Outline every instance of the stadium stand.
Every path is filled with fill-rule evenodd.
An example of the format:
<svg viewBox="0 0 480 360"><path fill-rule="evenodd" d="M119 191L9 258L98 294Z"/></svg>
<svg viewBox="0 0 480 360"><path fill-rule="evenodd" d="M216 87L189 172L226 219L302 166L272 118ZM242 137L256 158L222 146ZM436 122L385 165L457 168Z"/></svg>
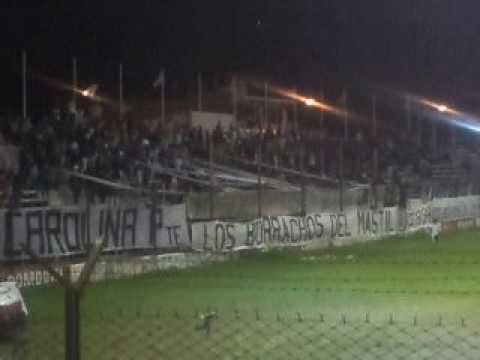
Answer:
<svg viewBox="0 0 480 360"><path fill-rule="evenodd" d="M54 194L68 194L77 203L82 193L91 198L98 197L102 202L113 193L107 186L93 185L86 180L70 176L57 170L66 170L130 186L179 191L189 191L208 188L208 173L209 143L213 143L216 168L215 182L222 188L242 188L255 186L258 161L262 164L262 176L270 177L268 185L273 187L302 185L301 175L309 174L309 183L320 187L338 184L341 174L346 181L364 184L384 184L390 188L405 186L408 194L419 196L437 190L451 195L476 189L458 190L469 186L463 179L470 175L475 152L471 149L447 161L432 158L421 144L404 134L387 133L376 139L359 130L346 140L333 130L313 131L309 128L289 128L283 131L269 125L264 129L231 126L225 129L219 125L211 132L185 125L160 129L134 119L128 119L119 127L117 120L83 112L60 111L58 109L47 115L25 120L14 116L6 117L0 126L0 179L1 205L15 205L42 204ZM374 174L373 168L375 148L378 152L378 173ZM340 161L340 151L344 155Z"/></svg>

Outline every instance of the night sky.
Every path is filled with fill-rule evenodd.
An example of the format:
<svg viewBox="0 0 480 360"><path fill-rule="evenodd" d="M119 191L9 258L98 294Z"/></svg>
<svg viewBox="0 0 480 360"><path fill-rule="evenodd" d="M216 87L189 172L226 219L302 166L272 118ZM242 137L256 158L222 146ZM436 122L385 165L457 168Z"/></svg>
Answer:
<svg viewBox="0 0 480 360"><path fill-rule="evenodd" d="M231 74L252 76L315 91L325 88L354 83L360 87L374 84L413 91L439 97L471 100L476 98L476 86L480 77L480 1L476 0L298 0L294 1L284 0L206 0L184 1L157 0L145 1L107 0L87 1L53 0L3 1L0 18L2 51L1 61L2 95L0 102L2 111L20 109L20 50L27 49L31 74L70 82L71 57L78 56L80 83L98 82L103 90L115 94L118 62L124 63L126 96L141 96L150 92L154 77L162 67L166 68L170 95L180 95L194 86L196 71L202 71L209 80ZM51 87L43 80L30 78L32 103L50 95Z"/></svg>

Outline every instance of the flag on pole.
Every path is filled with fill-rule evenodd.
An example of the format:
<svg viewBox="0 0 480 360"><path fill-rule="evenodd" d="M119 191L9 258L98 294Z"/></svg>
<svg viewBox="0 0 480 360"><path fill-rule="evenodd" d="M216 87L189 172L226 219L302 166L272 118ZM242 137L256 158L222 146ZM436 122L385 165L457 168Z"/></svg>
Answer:
<svg viewBox="0 0 480 360"><path fill-rule="evenodd" d="M348 97L346 89L345 88L342 92L341 99L341 103L344 109L343 108L344 120L344 139L347 140L349 136L348 116L347 101L347 97Z"/></svg>
<svg viewBox="0 0 480 360"><path fill-rule="evenodd" d="M160 87L165 85L165 73L163 69L162 71L160 71L158 75L153 84L153 87L156 88Z"/></svg>
<svg viewBox="0 0 480 360"><path fill-rule="evenodd" d="M162 129L165 125L165 117L166 119L165 112L165 70L162 69L159 73L153 84L153 87L156 88L160 87L161 89L161 123Z"/></svg>
<svg viewBox="0 0 480 360"><path fill-rule="evenodd" d="M27 116L27 55L25 50L23 50L22 53L22 115L25 120Z"/></svg>
<svg viewBox="0 0 480 360"><path fill-rule="evenodd" d="M233 107L233 113L235 117L235 119L237 119L238 105L237 83L237 80L235 76L233 76L231 82L232 101Z"/></svg>
<svg viewBox="0 0 480 360"><path fill-rule="evenodd" d="M410 133L411 129L412 122L411 113L411 100L410 96L407 95L405 98L405 111L407 119L407 129Z"/></svg>

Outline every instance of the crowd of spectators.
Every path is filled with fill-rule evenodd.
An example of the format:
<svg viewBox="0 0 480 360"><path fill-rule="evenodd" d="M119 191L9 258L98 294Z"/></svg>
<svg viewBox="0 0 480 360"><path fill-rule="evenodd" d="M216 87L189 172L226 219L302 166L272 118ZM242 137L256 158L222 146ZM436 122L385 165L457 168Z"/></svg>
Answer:
<svg viewBox="0 0 480 360"><path fill-rule="evenodd" d="M261 157L262 162L271 164L275 175L275 167L281 174L281 168L298 169L303 165L306 171L328 178L337 179L341 174L347 179L368 183L377 182L400 182L402 173L412 178L428 179L431 175L430 164L433 160L427 147L423 146L405 133L395 136L385 136L375 139L358 130L347 142L323 130L319 132L288 130L281 134L274 126L261 130L232 127L222 128L219 124L211 134L199 128L184 127L163 129L147 124L140 124L130 119L120 122L117 118L108 120L81 112L61 111L57 109L46 116L33 119L9 117L0 120L0 190L10 202L16 203L21 189L35 189L44 194L51 189L68 188L76 202L84 191L88 196L94 193L104 199L108 192L107 187L96 185L68 174L65 170L84 174L118 183L145 187L157 184L169 189L176 185L174 176L153 176L151 166L159 165L180 171L190 166L192 157L208 158L210 140L214 147L215 160L227 164L234 158L254 163Z"/></svg>
<svg viewBox="0 0 480 360"><path fill-rule="evenodd" d="M95 186L76 177L68 175L68 171L84 174L125 184L145 185L147 181L145 163L160 163L165 166L178 166L186 155L182 133L176 133L174 138L163 136L144 127L104 120L91 116L86 116L81 113L54 111L51 115L34 120L11 117L1 122L0 135L0 160L0 170L4 184L3 189L12 199L19 189L35 189L42 193L67 185L76 201L82 190L94 190L100 196L105 186Z"/></svg>

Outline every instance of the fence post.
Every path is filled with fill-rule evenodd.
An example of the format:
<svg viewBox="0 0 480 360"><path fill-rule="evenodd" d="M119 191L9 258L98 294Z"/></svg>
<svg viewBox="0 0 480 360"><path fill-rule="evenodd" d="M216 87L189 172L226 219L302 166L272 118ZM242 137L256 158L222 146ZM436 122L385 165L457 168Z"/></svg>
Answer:
<svg viewBox="0 0 480 360"><path fill-rule="evenodd" d="M76 284L73 283L71 271L71 265L65 265L63 268L63 274L61 274L47 261L38 257L38 255L25 246L22 247L24 252L39 263L65 290L65 360L80 360L80 303L82 295L89 280L96 264L106 244L103 239L99 242L100 238L92 248L88 258L80 274Z"/></svg>
<svg viewBox="0 0 480 360"><path fill-rule="evenodd" d="M81 329L80 300L80 293L76 288L72 294L72 311L74 322L73 321L74 327L74 340L73 355L72 359L77 360L81 360L81 339L80 341L81 333Z"/></svg>
<svg viewBox="0 0 480 360"><path fill-rule="evenodd" d="M66 265L63 269L63 276L65 281L67 281L70 286L65 287L65 342L66 340L65 349L65 360L80 360L80 312L79 295L77 290L72 286L71 265Z"/></svg>
<svg viewBox="0 0 480 360"><path fill-rule="evenodd" d="M262 177L261 173L262 167L261 168L262 156L262 147L261 142L258 147L257 166L257 204L258 218L262 218L262 206L263 208L262 199Z"/></svg>
<svg viewBox="0 0 480 360"><path fill-rule="evenodd" d="M340 141L339 158L339 204L340 212L343 212L344 204L344 195L343 193L344 191L343 186L344 188L343 179L343 174L344 168L343 170L344 164L344 143L341 139Z"/></svg>
<svg viewBox="0 0 480 360"><path fill-rule="evenodd" d="M212 135L214 134L210 134L209 139L209 219L213 221L214 215L214 190L213 165L214 147Z"/></svg>

